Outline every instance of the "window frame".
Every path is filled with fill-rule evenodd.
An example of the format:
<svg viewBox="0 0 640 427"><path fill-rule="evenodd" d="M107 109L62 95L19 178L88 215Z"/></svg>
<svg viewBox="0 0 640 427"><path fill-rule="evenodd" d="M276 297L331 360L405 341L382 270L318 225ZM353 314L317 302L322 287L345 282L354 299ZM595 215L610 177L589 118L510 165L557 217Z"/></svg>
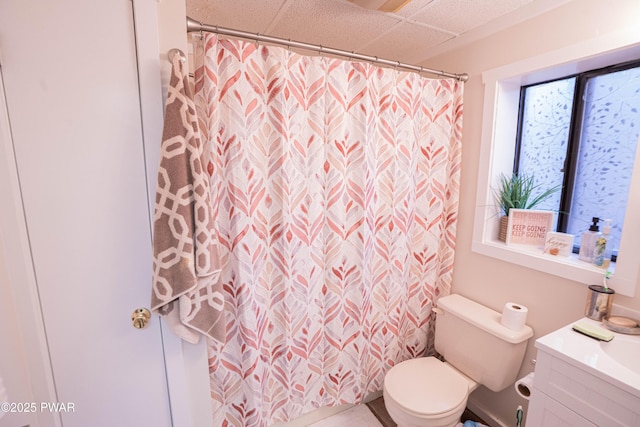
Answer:
<svg viewBox="0 0 640 427"><path fill-rule="evenodd" d="M517 130L521 87L626 62L631 58L640 58L640 41L631 34L619 34L591 40L484 72L482 76L484 87L483 119L472 246L471 251L587 285L602 283L605 270L578 260L575 254L568 257L555 257L545 254L537 248L508 246L498 240L499 214L492 189L497 188L500 174L508 175L512 172L515 158L515 137ZM640 233L640 150L637 151L620 246L620 255L616 263L611 265L615 270L608 284L623 296L634 296L640 272L638 257L640 253L640 240L636 238Z"/></svg>
<svg viewBox="0 0 640 427"><path fill-rule="evenodd" d="M556 230L560 232L567 232L576 177L581 140L585 101L584 97L588 81L593 78L640 67L640 58L621 63L559 77L554 79L523 85L520 91L519 110L515 146L515 154L513 168L513 173L519 173L524 123L524 113L526 100L526 93L529 88L563 80L575 79L572 108L570 119L562 186L556 224ZM575 244L573 250L574 254L579 252L579 245ZM617 250L612 256L612 261L616 262Z"/></svg>

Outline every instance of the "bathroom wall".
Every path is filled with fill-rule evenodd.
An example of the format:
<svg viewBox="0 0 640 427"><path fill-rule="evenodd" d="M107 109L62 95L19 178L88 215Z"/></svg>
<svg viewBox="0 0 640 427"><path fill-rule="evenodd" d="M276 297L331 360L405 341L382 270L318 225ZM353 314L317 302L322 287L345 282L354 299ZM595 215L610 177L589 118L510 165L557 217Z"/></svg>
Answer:
<svg viewBox="0 0 640 427"><path fill-rule="evenodd" d="M634 34L640 39L637 21L640 16L640 3L636 0L617 0L613 2L601 0L574 0L554 10L468 45L429 60L427 64L433 68L469 73L470 79L465 86L465 92L460 213L458 227L453 292L459 293L499 311L508 300L520 303L529 307L528 323L536 333L530 342L520 374L524 375L535 368L529 361L535 358L534 339L582 317L587 293L586 284L575 282L471 252L474 213L476 206L476 182L478 173L483 112L483 94L482 72L599 37ZM510 388L500 393L494 393L481 387L470 397L470 407L489 414L497 424L515 425L515 411L518 405L527 403ZM640 282L634 298L616 295L614 303L638 310L640 306Z"/></svg>

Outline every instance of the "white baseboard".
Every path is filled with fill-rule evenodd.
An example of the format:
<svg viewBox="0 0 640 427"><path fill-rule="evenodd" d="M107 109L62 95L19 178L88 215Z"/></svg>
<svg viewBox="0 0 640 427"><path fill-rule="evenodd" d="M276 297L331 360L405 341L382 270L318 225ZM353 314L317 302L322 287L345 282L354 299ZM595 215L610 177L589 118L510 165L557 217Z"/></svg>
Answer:
<svg viewBox="0 0 640 427"><path fill-rule="evenodd" d="M467 408L487 423L492 427L510 427L498 419L495 414L485 409L480 406L470 397L467 403Z"/></svg>

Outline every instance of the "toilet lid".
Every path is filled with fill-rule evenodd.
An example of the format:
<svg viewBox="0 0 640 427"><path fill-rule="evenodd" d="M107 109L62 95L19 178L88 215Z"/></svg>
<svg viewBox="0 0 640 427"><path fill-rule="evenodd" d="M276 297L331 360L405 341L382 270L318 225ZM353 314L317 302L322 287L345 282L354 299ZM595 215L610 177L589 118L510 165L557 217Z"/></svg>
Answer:
<svg viewBox="0 0 640 427"><path fill-rule="evenodd" d="M454 369L433 357L421 357L403 362L390 369L384 378L384 388L388 396L408 411L418 414L430 414L435 415L451 411L464 403L468 396L469 384L465 377L457 373Z"/></svg>

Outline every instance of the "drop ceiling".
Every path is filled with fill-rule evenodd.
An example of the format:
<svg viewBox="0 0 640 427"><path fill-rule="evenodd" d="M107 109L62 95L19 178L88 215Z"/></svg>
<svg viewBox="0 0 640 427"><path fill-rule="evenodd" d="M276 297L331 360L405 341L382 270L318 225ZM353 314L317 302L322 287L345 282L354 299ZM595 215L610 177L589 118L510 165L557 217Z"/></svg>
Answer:
<svg viewBox="0 0 640 427"><path fill-rule="evenodd" d="M571 0L412 0L396 12L385 12L363 8L347 0L186 0L187 15L202 23L305 42L417 65L429 66L428 59L447 50L523 21Z"/></svg>

